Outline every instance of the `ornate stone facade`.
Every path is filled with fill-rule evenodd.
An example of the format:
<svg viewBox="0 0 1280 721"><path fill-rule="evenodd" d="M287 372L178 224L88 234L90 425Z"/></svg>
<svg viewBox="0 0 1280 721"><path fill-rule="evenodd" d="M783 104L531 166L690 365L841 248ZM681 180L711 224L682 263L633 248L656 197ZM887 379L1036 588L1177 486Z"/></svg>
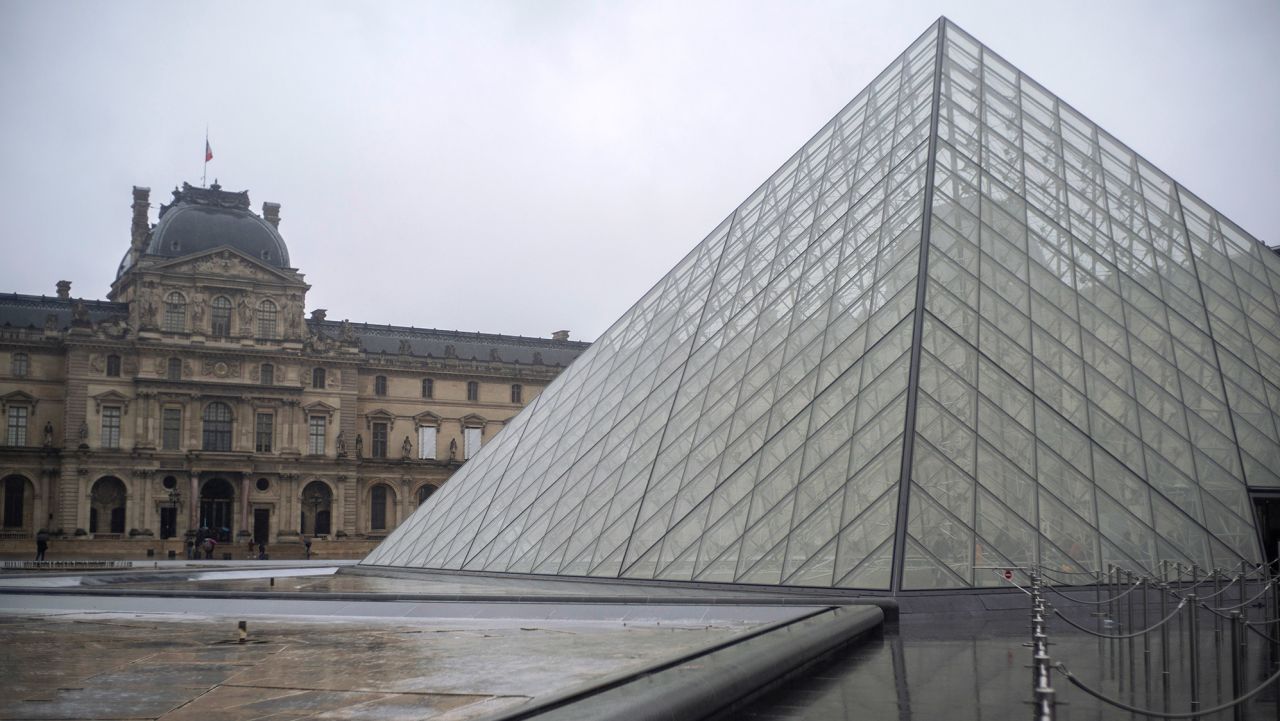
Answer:
<svg viewBox="0 0 1280 721"><path fill-rule="evenodd" d="M307 285L302 274L288 265L288 253L278 233L279 205L266 203L261 218L249 210L247 193L227 193L216 186L207 189L184 186L151 225L147 188L133 188L132 242L106 301L72 300L69 283L59 282L57 297L0 294L0 506L3 510L1 537L31 537L39 527L73 538L181 538L204 526L227 541L252 539L270 544L306 535L376 539L392 530L588 345L569 341L329 321L321 309L304 318Z"/></svg>

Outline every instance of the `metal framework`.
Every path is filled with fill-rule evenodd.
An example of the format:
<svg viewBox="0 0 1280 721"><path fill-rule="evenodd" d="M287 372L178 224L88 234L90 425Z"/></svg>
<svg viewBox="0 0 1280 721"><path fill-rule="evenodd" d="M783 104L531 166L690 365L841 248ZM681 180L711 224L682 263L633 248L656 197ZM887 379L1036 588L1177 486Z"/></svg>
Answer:
<svg viewBox="0 0 1280 721"><path fill-rule="evenodd" d="M999 583L974 567L1034 565L1070 573L1094 572L1110 563L1152 571L1161 559L1219 568L1260 558L1248 488L1280 486L1280 257L951 23L942 18L816 134L364 562L368 564L581 576L898 590L974 587Z"/></svg>

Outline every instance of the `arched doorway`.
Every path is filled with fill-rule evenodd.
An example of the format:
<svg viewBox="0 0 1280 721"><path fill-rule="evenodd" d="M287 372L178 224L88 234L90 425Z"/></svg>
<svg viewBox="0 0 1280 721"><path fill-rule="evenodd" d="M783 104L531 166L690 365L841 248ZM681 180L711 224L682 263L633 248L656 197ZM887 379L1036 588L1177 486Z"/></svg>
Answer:
<svg viewBox="0 0 1280 721"><path fill-rule="evenodd" d="M208 530L220 543L229 543L232 537L233 529L234 488L231 483L223 478L212 478L203 485L200 496L200 526Z"/></svg>
<svg viewBox="0 0 1280 721"><path fill-rule="evenodd" d="M331 533L331 519L332 493L328 485L321 481L317 480L306 485L301 496L302 506L300 525L300 530L303 535L316 535L325 536Z"/></svg>
<svg viewBox="0 0 1280 721"><path fill-rule="evenodd" d="M417 494L417 504L420 508L437 489L436 487L430 484L425 484L418 489Z"/></svg>
<svg viewBox="0 0 1280 721"><path fill-rule="evenodd" d="M94 483L91 494L89 533L123 534L125 530L125 523L127 496L127 489L121 480L113 476L105 476Z"/></svg>
<svg viewBox="0 0 1280 721"><path fill-rule="evenodd" d="M13 475L6 478L0 486L0 494L3 494L3 528L7 530L32 529L34 488L31 483L26 477L19 475Z"/></svg>

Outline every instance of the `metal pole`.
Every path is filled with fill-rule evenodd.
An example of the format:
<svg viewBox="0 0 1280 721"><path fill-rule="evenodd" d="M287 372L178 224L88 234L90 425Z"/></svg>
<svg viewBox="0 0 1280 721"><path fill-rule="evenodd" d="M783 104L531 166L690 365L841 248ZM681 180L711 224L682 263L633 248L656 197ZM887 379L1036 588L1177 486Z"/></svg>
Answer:
<svg viewBox="0 0 1280 721"><path fill-rule="evenodd" d="M1130 590L1128 594L1127 613L1127 625L1124 633L1132 633L1134 626L1134 603L1136 594L1132 590L1134 583L1134 575L1132 571L1125 570L1125 575L1127 582L1127 586ZM1131 698L1136 686L1133 681L1135 677L1135 657L1134 653L1135 639L1131 636L1128 640L1128 665L1129 671Z"/></svg>
<svg viewBox="0 0 1280 721"><path fill-rule="evenodd" d="M1164 705L1164 711L1170 712L1170 670L1169 666L1170 652L1170 646L1169 627L1168 623L1163 623L1160 630L1161 636L1161 676L1162 694ZM1168 582L1161 582L1159 590L1161 618L1167 618L1168 614L1167 606L1168 602Z"/></svg>
<svg viewBox="0 0 1280 721"><path fill-rule="evenodd" d="M1151 700L1151 656L1150 633L1143 633L1144 685L1145 702L1150 708ZM1149 601L1148 597L1149 579L1144 575L1140 580L1142 587L1142 628L1149 629L1148 611Z"/></svg>
<svg viewBox="0 0 1280 721"><path fill-rule="evenodd" d="M1240 637L1244 635L1243 622L1242 617L1239 611L1232 611L1230 624L1231 656L1232 698L1239 698L1243 692L1241 657L1239 643ZM1244 721L1244 704L1240 703L1233 706L1233 718L1237 721Z"/></svg>
<svg viewBox="0 0 1280 721"><path fill-rule="evenodd" d="M1199 652L1198 633L1198 600L1196 594L1192 593L1187 595L1190 616L1188 637L1189 645L1190 682L1191 712L1199 711L1200 706Z"/></svg>

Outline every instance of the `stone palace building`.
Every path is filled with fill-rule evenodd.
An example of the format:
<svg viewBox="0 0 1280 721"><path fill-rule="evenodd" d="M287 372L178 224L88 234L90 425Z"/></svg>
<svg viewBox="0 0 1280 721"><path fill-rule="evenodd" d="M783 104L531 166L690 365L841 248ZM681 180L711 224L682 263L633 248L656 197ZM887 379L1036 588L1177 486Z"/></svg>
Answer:
<svg viewBox="0 0 1280 721"><path fill-rule="evenodd" d="M433 330L328 320L323 309L303 317L309 285L294 266L278 229L280 204L263 203L261 217L251 211L248 193L183 185L151 224L149 188L133 188L132 238L106 300L72 299L68 281L59 281L56 297L0 294L0 475L4 539L28 539L45 527L59 543L79 539L141 540L171 551L202 526L229 542L288 543L309 535L369 547L401 522L587 346L558 331L551 339Z"/></svg>

